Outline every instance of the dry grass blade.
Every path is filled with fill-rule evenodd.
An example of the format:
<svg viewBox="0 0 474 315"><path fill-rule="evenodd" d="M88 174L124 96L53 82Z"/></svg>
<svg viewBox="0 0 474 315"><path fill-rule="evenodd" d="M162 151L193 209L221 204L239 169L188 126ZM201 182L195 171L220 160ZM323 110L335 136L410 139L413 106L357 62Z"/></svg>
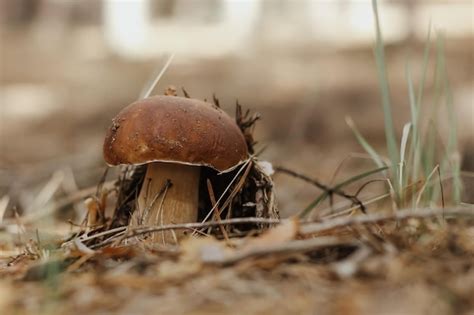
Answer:
<svg viewBox="0 0 474 315"><path fill-rule="evenodd" d="M208 220L216 207L220 206L220 203L233 184L239 176L240 174L246 167L247 166L251 165L251 158L249 158L243 163L242 164L232 180L229 183L225 190L224 190L219 198L215 204L209 211L205 217L202 222L203 223ZM221 207L222 210L226 207ZM249 167L246 168L249 169Z"/></svg>
<svg viewBox="0 0 474 315"><path fill-rule="evenodd" d="M163 198L161 202L163 202L164 198L164 194L165 194L168 188L172 186L171 180L167 180L163 185L159 192L153 197L152 201L148 204L144 210L142 215L139 219L140 224L144 224L144 222L148 220L148 215L150 210L161 196L163 196Z"/></svg>
<svg viewBox="0 0 474 315"><path fill-rule="evenodd" d="M50 179L46 184L41 190L34 200L27 209L25 213L42 212L44 208L47 203L51 200L56 192L59 188L63 181L65 176L63 171L57 171L52 175Z"/></svg>
<svg viewBox="0 0 474 315"><path fill-rule="evenodd" d="M0 200L0 223L2 223L3 219L4 216L8 206L10 199L7 195L4 195Z"/></svg>
<svg viewBox="0 0 474 315"><path fill-rule="evenodd" d="M156 85L164 74L170 65L173 60L175 55L173 54L168 57L168 58L165 64L160 71L156 76L154 75L152 80L150 84L145 86L145 87L141 92L139 96L139 99L141 99L149 97Z"/></svg>
<svg viewBox="0 0 474 315"><path fill-rule="evenodd" d="M77 250L83 254L88 255L96 253L92 250L93 249L88 248L85 244L81 242L79 238L75 238L73 242Z"/></svg>
<svg viewBox="0 0 474 315"><path fill-rule="evenodd" d="M233 199L236 195L241 189L244 184L251 169L252 165L253 162L250 162L247 167L245 171L241 177L239 181L232 191L229 196L224 203L221 208L221 211L230 205Z"/></svg>
<svg viewBox="0 0 474 315"><path fill-rule="evenodd" d="M96 190L96 186L86 188L82 189L72 194L51 202L51 204L49 207L45 207L43 211L36 211L25 215L21 217L22 223L27 224L34 222L42 218L52 214L62 208L71 204L79 201L85 198L94 194ZM8 219L10 220L4 220L2 225L0 223L0 228L16 224L16 220ZM115 181L109 181L104 184L105 189L112 189Z"/></svg>
<svg viewBox="0 0 474 315"><path fill-rule="evenodd" d="M219 209L216 205L217 203L215 197L214 190L213 190L211 181L207 178L207 186L210 200L211 200L212 207L215 208L214 213L214 220L218 221L219 222L221 221L220 214L221 214ZM230 242L228 234L226 230L223 225L219 225L219 228L222 234L227 242ZM208 233L210 232L208 229Z"/></svg>
<svg viewBox="0 0 474 315"><path fill-rule="evenodd" d="M322 219L329 219L346 215L350 214L356 210L359 209L359 205L358 205L347 208L346 206L338 208L326 208L321 211L323 213L330 213L330 214L322 216ZM363 201L364 206L367 206L392 196L392 194L391 193L387 193L372 198L367 200Z"/></svg>
<svg viewBox="0 0 474 315"><path fill-rule="evenodd" d="M421 200L421 198L432 177L437 171L439 169L439 165L436 165L429 175L428 176L419 193L416 200L415 205L415 209L417 209Z"/></svg>

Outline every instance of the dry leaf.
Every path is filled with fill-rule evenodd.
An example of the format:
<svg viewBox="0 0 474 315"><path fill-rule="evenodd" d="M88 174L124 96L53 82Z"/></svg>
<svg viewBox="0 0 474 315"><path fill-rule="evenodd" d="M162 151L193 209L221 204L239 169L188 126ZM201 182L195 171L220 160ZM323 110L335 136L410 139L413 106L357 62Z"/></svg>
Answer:
<svg viewBox="0 0 474 315"><path fill-rule="evenodd" d="M118 259L116 258L122 258L129 259L136 256L136 250L132 247L128 247L125 246L121 247L106 247L100 250L100 256L102 257Z"/></svg>
<svg viewBox="0 0 474 315"><path fill-rule="evenodd" d="M203 264L215 261L216 260L220 260L228 254L232 250L226 247L225 243L210 237L206 237L204 238L188 238L182 242L181 247L182 252L178 261L179 262L166 261L161 264L159 270L159 275L167 279L174 279L186 277L196 273L201 270Z"/></svg>
<svg viewBox="0 0 474 315"><path fill-rule="evenodd" d="M291 218L284 221L279 225L275 227L268 230L260 236L255 238L251 238L240 250L247 250L256 248L265 247L269 245L273 245L287 242L294 239L297 235L299 231L299 220L296 218Z"/></svg>
<svg viewBox="0 0 474 315"><path fill-rule="evenodd" d="M11 288L11 286L7 284L0 284L0 314L8 314L11 302L12 302L13 297L12 292L14 292L13 288Z"/></svg>

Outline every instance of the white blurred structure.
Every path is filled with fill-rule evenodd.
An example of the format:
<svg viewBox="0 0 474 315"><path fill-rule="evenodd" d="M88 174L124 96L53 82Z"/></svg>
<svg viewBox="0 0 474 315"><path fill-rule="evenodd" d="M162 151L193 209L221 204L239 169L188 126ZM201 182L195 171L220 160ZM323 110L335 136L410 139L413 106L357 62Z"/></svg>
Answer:
<svg viewBox="0 0 474 315"><path fill-rule="evenodd" d="M342 0L338 1L314 0L287 1L277 0L272 1L258 0L187 1L183 0L168 1L168 6L172 7L172 16L154 18L150 16L150 0L104 0L103 12L106 38L110 46L116 53L131 57L143 57L172 52L179 55L200 56L213 56L231 53L241 54L258 44L282 46L294 43L315 43L334 46L346 46L372 43L374 36L374 24L371 0ZM434 29L442 29L449 37L473 35L473 5L471 1L399 1L379 0L379 10L385 43L415 36L424 39L431 18Z"/></svg>
<svg viewBox="0 0 474 315"><path fill-rule="evenodd" d="M150 0L104 0L103 14L104 18L105 38L110 47L118 54L130 57L146 57L169 52L180 54L199 56L220 55L233 52L241 45L251 32L259 10L259 1L240 1L236 0L208 1L174 1L175 15L171 18L159 18L152 20L150 14ZM217 15L216 19L207 19L204 12L209 12L210 16Z"/></svg>
<svg viewBox="0 0 474 315"><path fill-rule="evenodd" d="M118 54L133 57L141 57L151 53L147 48L151 35L150 30L151 26L150 5L150 0L103 0L103 23L105 39L110 48Z"/></svg>
<svg viewBox="0 0 474 315"><path fill-rule="evenodd" d="M93 29L105 41L112 52L125 57L140 58L149 58L165 53L174 53L190 57L217 56L225 54L237 54L241 56L261 48L276 50L299 45L316 44L323 48L341 47L370 44L374 38L374 24L371 0L100 0L67 1L63 0L0 0L0 24L9 21L11 25L22 23L30 24L39 18L50 34L57 33L61 36L69 36L68 31L73 28ZM425 38L430 20L435 29L444 31L449 38L474 35L474 4L472 0L378 0L380 18L384 39L388 43L408 38Z"/></svg>

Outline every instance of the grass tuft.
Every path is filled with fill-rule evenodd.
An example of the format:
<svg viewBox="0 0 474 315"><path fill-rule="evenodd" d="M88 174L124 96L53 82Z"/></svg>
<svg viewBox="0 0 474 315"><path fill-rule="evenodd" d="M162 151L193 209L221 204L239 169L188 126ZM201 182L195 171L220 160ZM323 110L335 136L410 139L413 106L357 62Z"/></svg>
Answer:
<svg viewBox="0 0 474 315"><path fill-rule="evenodd" d="M393 186L394 200L398 208L405 207L411 203L411 207L432 206L441 202L444 206L444 199L442 181L450 176L453 180L451 198L451 203L457 205L461 202L462 185L457 140L456 118L454 111L453 97L447 73L443 35L438 32L436 42L436 55L434 77L434 98L429 107L423 105L425 88L431 49L431 20L424 50L420 81L416 94L409 62L407 62L405 70L408 92L411 117L409 122L404 125L399 148L397 146L397 137L394 128L389 84L387 75L384 48L376 0L372 0L373 11L375 20L376 41L374 50L382 101L386 142L386 149L388 153L389 166L388 178ZM371 157L377 166L381 167L385 165L383 156L372 147L358 130L351 118L346 118L346 122L352 130L359 143ZM443 135L440 135L440 122L438 117L447 117L449 128L447 138L447 144L443 147ZM439 186L433 184L431 180L436 171L442 176ZM415 193L410 187L417 187L416 183L422 183ZM428 117L427 121L421 121L421 117ZM439 115L441 110L445 110L445 114Z"/></svg>

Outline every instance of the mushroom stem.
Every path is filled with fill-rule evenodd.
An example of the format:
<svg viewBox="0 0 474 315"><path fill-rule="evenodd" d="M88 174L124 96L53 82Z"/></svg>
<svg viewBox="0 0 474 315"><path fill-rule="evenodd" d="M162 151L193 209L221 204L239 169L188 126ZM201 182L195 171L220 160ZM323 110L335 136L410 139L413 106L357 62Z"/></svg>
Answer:
<svg viewBox="0 0 474 315"><path fill-rule="evenodd" d="M148 165L144 181L138 199L138 211L136 211L132 220L132 225L163 225L196 222L198 214L200 167L173 163L153 162ZM178 239L184 235L183 232L175 232L167 231L154 233L152 238L156 241L167 243L175 243ZM169 179L173 185L164 191L163 190Z"/></svg>

